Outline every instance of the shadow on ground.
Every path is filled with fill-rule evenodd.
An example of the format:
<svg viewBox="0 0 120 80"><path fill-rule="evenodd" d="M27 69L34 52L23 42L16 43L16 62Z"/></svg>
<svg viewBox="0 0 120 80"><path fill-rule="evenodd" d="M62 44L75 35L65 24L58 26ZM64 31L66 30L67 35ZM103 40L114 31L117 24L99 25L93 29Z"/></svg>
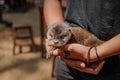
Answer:
<svg viewBox="0 0 120 80"><path fill-rule="evenodd" d="M34 9L27 11L29 12L23 13L6 13L3 15L4 19L8 21L13 22L13 24L31 25L33 30L35 45L35 51L33 52L28 52L18 53L15 55L14 56L12 50L13 48L13 41L12 28L8 28L2 27L0 30L0 80L55 80L55 78L51 78L51 73L52 63L51 59L45 59L41 58L41 52L40 48L41 48L40 38L39 15L38 9L36 6ZM27 48L22 49L25 51L26 51L29 49ZM43 48L45 48L44 45ZM18 52L18 49L17 50Z"/></svg>

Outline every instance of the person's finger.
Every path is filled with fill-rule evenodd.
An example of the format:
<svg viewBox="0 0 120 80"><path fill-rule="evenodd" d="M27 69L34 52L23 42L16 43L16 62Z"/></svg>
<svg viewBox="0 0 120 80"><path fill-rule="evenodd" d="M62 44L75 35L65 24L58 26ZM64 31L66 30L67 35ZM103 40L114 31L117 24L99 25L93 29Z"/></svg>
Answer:
<svg viewBox="0 0 120 80"><path fill-rule="evenodd" d="M74 43L72 44L68 44L62 47L62 50L70 52L74 52L78 51L78 48L80 51L81 45L79 44Z"/></svg>
<svg viewBox="0 0 120 80"><path fill-rule="evenodd" d="M63 58L61 59L67 64L73 68L78 70L82 72L91 73L89 74L94 74L94 70L95 69L86 67L84 62L78 61L70 60Z"/></svg>
<svg viewBox="0 0 120 80"><path fill-rule="evenodd" d="M70 49L73 47L72 44L66 44L68 45L64 45L62 48L62 50L67 51L72 51Z"/></svg>
<svg viewBox="0 0 120 80"><path fill-rule="evenodd" d="M101 61L97 67L94 71L95 71L95 74L98 74L102 68L105 62L104 60L102 61Z"/></svg>
<svg viewBox="0 0 120 80"><path fill-rule="evenodd" d="M65 52L60 49L57 49L53 51L52 55L56 56L67 57L65 58L70 58L70 53Z"/></svg>
<svg viewBox="0 0 120 80"><path fill-rule="evenodd" d="M78 52L79 54L79 50L82 50L87 47L82 45L75 43L71 44L68 44L61 48L65 51L74 52Z"/></svg>
<svg viewBox="0 0 120 80"><path fill-rule="evenodd" d="M67 64L73 67L84 68L86 67L84 66L86 66L84 62L80 61L72 60L64 58L61 57L62 60Z"/></svg>
<svg viewBox="0 0 120 80"><path fill-rule="evenodd" d="M62 48L63 51L66 52L70 53L69 55L69 59L70 58L76 59L87 60L83 57L87 56L83 53L87 53L85 52L87 51L89 47L84 46L79 44L74 43L72 44L68 44L63 47Z"/></svg>
<svg viewBox="0 0 120 80"><path fill-rule="evenodd" d="M82 72L84 72L96 75L97 74L99 73L103 66L105 62L106 61L101 61L98 66L97 64L96 67L97 68L91 67L86 67L85 63L81 61L78 61L74 60L76 61L72 60L63 58L61 59L67 64L73 68L74 68Z"/></svg>
<svg viewBox="0 0 120 80"><path fill-rule="evenodd" d="M105 62L106 61L102 61L95 67L97 68L92 67L84 68L86 69L82 70L84 72L96 75L99 73L103 66Z"/></svg>
<svg viewBox="0 0 120 80"><path fill-rule="evenodd" d="M56 56L60 56L64 57L64 53L61 49L58 49L54 50L52 55Z"/></svg>

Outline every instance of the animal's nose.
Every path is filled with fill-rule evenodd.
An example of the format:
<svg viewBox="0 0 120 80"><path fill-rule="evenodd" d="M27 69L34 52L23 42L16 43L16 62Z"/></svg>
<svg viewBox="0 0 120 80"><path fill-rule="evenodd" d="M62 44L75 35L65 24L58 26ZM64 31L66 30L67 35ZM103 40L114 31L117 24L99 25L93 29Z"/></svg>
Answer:
<svg viewBox="0 0 120 80"><path fill-rule="evenodd" d="M58 44L58 41L54 41L54 44Z"/></svg>

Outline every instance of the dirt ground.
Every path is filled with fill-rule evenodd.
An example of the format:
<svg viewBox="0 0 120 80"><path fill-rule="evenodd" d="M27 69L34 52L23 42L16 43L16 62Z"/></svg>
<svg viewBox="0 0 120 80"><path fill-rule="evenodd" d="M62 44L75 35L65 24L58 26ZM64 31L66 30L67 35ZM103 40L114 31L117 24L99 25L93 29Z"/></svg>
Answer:
<svg viewBox="0 0 120 80"><path fill-rule="evenodd" d="M41 58L40 43L40 35L39 19L39 15L38 8L36 7L32 9L25 13L4 13L3 18L4 16L4 20L10 21L14 24L31 25L33 30L35 44L36 46L36 51L34 52L29 52L28 53L29 49L28 47L23 47L23 53L18 53L18 47L16 50L16 55L13 55L12 48L13 50L13 34L12 36L13 31L12 28L10 28L2 27L0 30L0 80L55 80L55 78L51 78L51 73L52 63L51 59L46 60L48 59Z"/></svg>

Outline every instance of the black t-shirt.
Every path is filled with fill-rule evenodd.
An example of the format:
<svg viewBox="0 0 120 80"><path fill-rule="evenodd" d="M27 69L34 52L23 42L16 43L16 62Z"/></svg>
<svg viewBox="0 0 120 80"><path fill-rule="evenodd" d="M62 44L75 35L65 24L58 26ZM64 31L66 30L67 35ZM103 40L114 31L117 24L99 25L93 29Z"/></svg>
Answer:
<svg viewBox="0 0 120 80"><path fill-rule="evenodd" d="M66 13L65 15L65 19L72 24L76 24L76 26L80 26L86 29L94 34L101 39L106 40L107 40L116 35L119 33L120 33L120 0L68 0Z"/></svg>
<svg viewBox="0 0 120 80"><path fill-rule="evenodd" d="M98 37L99 39L104 40L108 40L116 35L120 33L120 0L67 0L67 7L65 15L65 20L71 24L73 26L79 26L85 29L86 29ZM93 75L85 73L80 72L68 66L58 58L57 57L56 70L56 76L60 76L66 78L65 80L73 80L71 79L80 80L84 79L87 80L107 80L108 77L110 78L108 80L120 80L120 77L116 79L115 79L114 75L120 76L120 60L118 56L112 56L114 57L106 58L105 61L106 61L104 66L100 73L97 75Z"/></svg>

